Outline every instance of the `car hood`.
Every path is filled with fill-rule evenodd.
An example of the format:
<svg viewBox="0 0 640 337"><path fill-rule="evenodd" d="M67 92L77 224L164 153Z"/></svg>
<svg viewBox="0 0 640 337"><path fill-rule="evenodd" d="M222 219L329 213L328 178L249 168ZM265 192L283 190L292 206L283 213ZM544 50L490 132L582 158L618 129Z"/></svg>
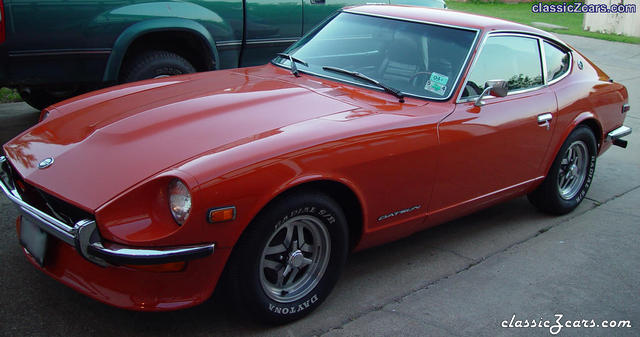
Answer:
<svg viewBox="0 0 640 337"><path fill-rule="evenodd" d="M354 109L352 105L325 96L293 84L259 75L266 73L258 68L252 70L242 69L190 75L140 82L82 96L54 107L48 118L4 145L5 153L25 180L53 194L88 210L94 210L119 194L157 173L212 149L229 147L236 143L244 143L285 126L331 114ZM46 158L54 158L53 164L43 170L37 165Z"/></svg>

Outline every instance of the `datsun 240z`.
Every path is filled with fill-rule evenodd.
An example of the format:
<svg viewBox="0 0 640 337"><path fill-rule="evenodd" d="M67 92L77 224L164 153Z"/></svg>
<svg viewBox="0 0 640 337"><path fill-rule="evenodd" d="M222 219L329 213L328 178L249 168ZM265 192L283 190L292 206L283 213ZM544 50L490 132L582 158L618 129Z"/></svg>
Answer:
<svg viewBox="0 0 640 337"><path fill-rule="evenodd" d="M125 309L156 311L184 308L204 302L219 284L239 307L261 321L280 323L302 318L326 299L339 277L348 253L394 240L525 193L537 208L558 215L572 211L584 198L592 182L597 157L613 145L627 146L623 137L632 131L622 124L629 108L627 90L578 52L547 32L506 21L445 10L412 7L372 5L346 8L317 27L267 65L149 80L89 93L44 109L39 123L4 145L1 180L4 193L19 208L18 234L28 260L55 279L95 299Z"/></svg>

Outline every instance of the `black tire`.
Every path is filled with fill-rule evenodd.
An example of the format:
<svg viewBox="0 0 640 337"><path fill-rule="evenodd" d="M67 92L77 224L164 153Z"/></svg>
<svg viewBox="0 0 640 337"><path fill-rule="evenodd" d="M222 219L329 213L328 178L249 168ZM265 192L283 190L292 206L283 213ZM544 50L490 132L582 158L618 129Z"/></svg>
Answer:
<svg viewBox="0 0 640 337"><path fill-rule="evenodd" d="M228 263L226 285L228 298L243 316L252 318L260 322L270 324L282 324L302 318L318 307L325 300L336 283L345 263L348 252L348 235L346 219L339 205L329 197L316 193L299 193L294 195L290 195L272 204L253 221L239 240ZM292 232L288 248L286 238L289 230ZM299 229L302 228L302 239L300 239ZM305 244L299 244L304 240Z"/></svg>
<svg viewBox="0 0 640 337"><path fill-rule="evenodd" d="M127 62L121 78L123 82L131 82L154 78L184 74L197 72L191 63L180 55L166 51L154 50L152 51L147 51L135 56L132 60Z"/></svg>
<svg viewBox="0 0 640 337"><path fill-rule="evenodd" d="M560 149L545 179L539 187L527 196L529 201L542 211L554 214L566 214L575 209L585 197L593 179L596 162L597 146L595 136L589 127L580 125L569 135Z"/></svg>
<svg viewBox="0 0 640 337"><path fill-rule="evenodd" d="M25 102L32 107L38 110L41 110L53 104L73 96L73 94L69 94L68 97L61 97L53 95L44 88L20 88L19 93L24 102Z"/></svg>

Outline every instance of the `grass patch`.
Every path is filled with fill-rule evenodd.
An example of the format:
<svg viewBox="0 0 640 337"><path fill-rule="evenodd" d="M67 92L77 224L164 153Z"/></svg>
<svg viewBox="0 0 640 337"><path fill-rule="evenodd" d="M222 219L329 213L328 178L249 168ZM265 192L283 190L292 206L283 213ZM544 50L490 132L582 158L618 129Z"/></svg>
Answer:
<svg viewBox="0 0 640 337"><path fill-rule="evenodd" d="M10 89L5 87L1 87L3 88L0 88L0 103L5 103L18 102L22 101L21 97L15 89Z"/></svg>
<svg viewBox="0 0 640 337"><path fill-rule="evenodd" d="M447 7L454 10L496 17L528 25L532 22L543 22L566 27L566 30L550 29L543 29L552 32L562 34L574 35L613 41L629 43L640 44L640 38L622 35L598 33L594 32L584 31L582 27L583 17L583 13L533 13L530 8L538 2L518 3L511 4L501 3L463 2L447 1Z"/></svg>

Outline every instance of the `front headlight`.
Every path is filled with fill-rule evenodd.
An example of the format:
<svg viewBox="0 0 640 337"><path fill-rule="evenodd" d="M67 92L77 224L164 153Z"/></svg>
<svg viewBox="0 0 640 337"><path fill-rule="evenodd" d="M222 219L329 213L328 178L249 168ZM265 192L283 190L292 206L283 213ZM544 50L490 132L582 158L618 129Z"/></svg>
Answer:
<svg viewBox="0 0 640 337"><path fill-rule="evenodd" d="M172 215L175 221L180 225L184 224L188 217L191 210L192 201L191 200L191 196L189 190L185 184L180 180L176 178L176 179L171 180L168 186L169 206Z"/></svg>

